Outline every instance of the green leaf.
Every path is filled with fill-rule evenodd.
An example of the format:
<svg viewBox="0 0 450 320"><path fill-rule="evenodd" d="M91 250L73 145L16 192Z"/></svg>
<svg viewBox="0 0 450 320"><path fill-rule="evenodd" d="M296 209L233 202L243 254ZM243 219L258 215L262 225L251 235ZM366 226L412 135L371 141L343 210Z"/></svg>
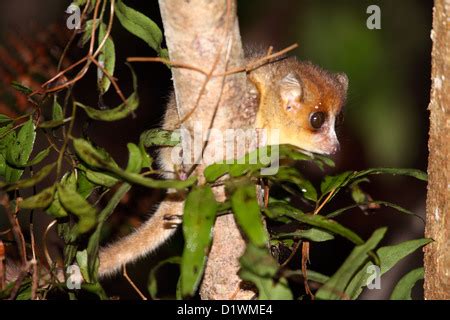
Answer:
<svg viewBox="0 0 450 320"><path fill-rule="evenodd" d="M72 1L72 4L80 7L86 4L87 0L76 0ZM95 5L95 0L91 2L93 2L93 5Z"/></svg>
<svg viewBox="0 0 450 320"><path fill-rule="evenodd" d="M321 185L321 191L322 195L321 198L327 194L332 191L337 191L342 188L352 183L356 184L362 181L365 181L365 177L369 175L383 174L400 175L404 175L413 177L420 180L427 181L427 177L426 173L416 169L406 169L384 168L373 168L357 172L346 171L336 176L327 176L324 180ZM357 193L354 193L353 196L359 197L355 200L361 200L362 194L356 190Z"/></svg>
<svg viewBox="0 0 450 320"><path fill-rule="evenodd" d="M120 202L121 200L131 188L131 185L124 183L117 190L111 198L108 203L105 207L98 215L98 222L97 226L95 230L89 239L87 248L89 265L88 265L90 277L95 281L97 280L97 274L99 263L98 256L100 236L104 224L107 219L111 214Z"/></svg>
<svg viewBox="0 0 450 320"><path fill-rule="evenodd" d="M387 174L394 175L401 175L413 177L419 180L426 181L427 181L427 174L421 170L415 169L392 168L372 168L370 169L364 170L356 173L355 178L360 178L369 175Z"/></svg>
<svg viewBox="0 0 450 320"><path fill-rule="evenodd" d="M52 203L55 191L55 186L51 186L51 187L45 189L35 195L25 199L19 203L20 208L25 209L29 209L44 208L48 207Z"/></svg>
<svg viewBox="0 0 450 320"><path fill-rule="evenodd" d="M281 158L285 159L289 159L297 161L309 161L314 159L314 155L308 152L305 152L292 145L280 145L280 150L279 148L280 156Z"/></svg>
<svg viewBox="0 0 450 320"><path fill-rule="evenodd" d="M228 173L230 169L230 165L226 164L211 164L206 167L204 171L204 174L206 181L211 183L216 181L219 178Z"/></svg>
<svg viewBox="0 0 450 320"><path fill-rule="evenodd" d="M86 163L90 166L98 169L102 169L106 170L120 178L128 182L141 185L150 188L162 188L166 189L168 188L183 189L192 186L196 181L196 177L192 176L185 180L157 180L149 178L146 178L136 173L128 172L119 168L112 164L109 158L96 149L87 141L83 139L74 139L73 143L77 155Z"/></svg>
<svg viewBox="0 0 450 320"><path fill-rule="evenodd" d="M85 167L80 165L80 169L84 171L88 180L97 185L102 186L109 188L113 187L114 185L118 183L119 180L109 174L99 172L90 170Z"/></svg>
<svg viewBox="0 0 450 320"><path fill-rule="evenodd" d="M411 271L399 280L390 297L390 300L412 300L411 292L417 281L418 281L424 278L424 268L422 267Z"/></svg>
<svg viewBox="0 0 450 320"><path fill-rule="evenodd" d="M38 127L44 129L53 129L63 125L71 120L71 118L65 118L67 119L59 120L51 120L39 123Z"/></svg>
<svg viewBox="0 0 450 320"><path fill-rule="evenodd" d="M418 239L414 240L409 240L396 245L381 247L376 252L380 260L380 276L392 269L396 264L408 255L432 241L431 239ZM365 266L359 271L358 275L353 278L346 290L346 292L352 299L356 299L361 293L366 284L370 274L365 270L373 263L367 262Z"/></svg>
<svg viewBox="0 0 450 320"><path fill-rule="evenodd" d="M132 143L128 143L127 145L129 153L129 159L128 164L126 170L128 172L134 173L138 173L141 171L142 167L142 159L141 152L138 146Z"/></svg>
<svg viewBox="0 0 450 320"><path fill-rule="evenodd" d="M171 257L160 262L152 269L149 275L148 286L148 290L152 299L157 299L158 284L157 281L157 273L161 267L167 264L181 264L181 257L175 256L177 257Z"/></svg>
<svg viewBox="0 0 450 320"><path fill-rule="evenodd" d="M41 151L36 155L34 159L24 164L13 164L8 162L8 164L15 168L23 169L24 168L37 165L49 155L51 147L49 147Z"/></svg>
<svg viewBox="0 0 450 320"><path fill-rule="evenodd" d="M139 144L139 148L141 153L142 161L142 168L151 168L153 161L152 157L148 154L143 143L141 141Z"/></svg>
<svg viewBox="0 0 450 320"><path fill-rule="evenodd" d="M93 145L86 140L82 139L73 139L73 145L75 150L78 156L87 164L92 167L97 169L101 169L106 168L110 166L110 157L109 157L92 146Z"/></svg>
<svg viewBox="0 0 450 320"><path fill-rule="evenodd" d="M0 128L0 176L4 178L6 182L10 182L10 177L13 170L14 169L7 165L6 160L7 155L8 151L11 147L16 139L16 133L13 129L13 123L7 125Z"/></svg>
<svg viewBox="0 0 450 320"><path fill-rule="evenodd" d="M321 185L321 191L323 196L331 191L339 189L346 186L351 183L358 182L362 179L369 175L387 174L396 175L401 175L410 176L423 181L427 181L427 175L420 170L414 169L407 169L385 168L373 168L365 170L352 172L348 171L344 172L336 176L327 176L324 180Z"/></svg>
<svg viewBox="0 0 450 320"><path fill-rule="evenodd" d="M87 251L86 249L82 251L78 251L76 254L76 258L77 264L79 267L84 280L88 283L92 282L91 281L88 270L88 256Z"/></svg>
<svg viewBox="0 0 450 320"><path fill-rule="evenodd" d="M22 166L26 164L30 156L33 149L36 134L35 131L35 126L31 118L20 128L15 141L8 149L6 157L7 162L12 164L14 167L18 167ZM20 179L24 171L22 170L11 169L10 177L6 180L9 182L15 182Z"/></svg>
<svg viewBox="0 0 450 320"><path fill-rule="evenodd" d="M279 202L275 202L270 204L264 211L270 218L275 218L279 216L286 216L306 224L323 229L325 230L341 236L351 241L357 245L363 244L364 242L358 235L349 229L336 222L325 217L320 215L316 215L306 214L295 208L284 203Z"/></svg>
<svg viewBox="0 0 450 320"><path fill-rule="evenodd" d="M370 238L364 243L355 247L349 256L334 275L316 292L315 296L317 299L330 300L342 299L347 298L345 290L352 278L366 261L368 257L369 252L374 249L383 238L388 228L381 228L376 230Z"/></svg>
<svg viewBox="0 0 450 320"><path fill-rule="evenodd" d="M79 102L75 102L75 106L76 105L84 109L88 116L94 120L105 121L116 121L125 118L134 112L138 108L139 104L139 99L137 91L137 78L132 68L128 65L131 71L133 80L133 92L126 100L126 104L125 102L121 104L117 107L111 109L101 110L90 107L83 104Z"/></svg>
<svg viewBox="0 0 450 320"><path fill-rule="evenodd" d="M111 198L103 210L101 210L98 216L98 223L96 229L89 239L87 248L88 256L88 271L91 279L97 282L97 276L99 263L98 256L100 236L104 223L117 206L121 200L130 189L131 185L124 182L117 190ZM127 170L131 172L138 172L141 168L140 150L135 144L128 144L128 148L130 153L128 163Z"/></svg>
<svg viewBox="0 0 450 320"><path fill-rule="evenodd" d="M170 131L162 129L152 129L145 131L141 134L140 138L140 142L147 148L155 146L168 146L172 147L178 145L181 141L181 136L179 132L175 131Z"/></svg>
<svg viewBox="0 0 450 320"><path fill-rule="evenodd" d="M309 228L311 229L303 230L298 230L294 232L288 233L280 233L275 235L274 238L277 239L293 238L296 239L307 239L316 242L322 242L332 240L334 239L334 236L329 232L325 231L315 228Z"/></svg>
<svg viewBox="0 0 450 320"><path fill-rule="evenodd" d="M78 173L77 186L77 191L83 198L87 199L95 188L95 184L90 181L86 176L86 173L82 170L78 170L77 175Z"/></svg>
<svg viewBox="0 0 450 320"><path fill-rule="evenodd" d="M266 249L268 248L254 246L253 244L249 243L244 254L240 259L241 268L239 272L239 275L241 279L254 283L258 289L260 300L290 300L294 298L290 290L286 278L275 279L278 273L278 264Z"/></svg>
<svg viewBox="0 0 450 320"><path fill-rule="evenodd" d="M346 185L347 182L352 175L354 173L350 171L347 171L335 176L326 176L324 180L321 184L321 192L322 194L326 194L332 191L340 188Z"/></svg>
<svg viewBox="0 0 450 320"><path fill-rule="evenodd" d="M183 297L192 296L196 291L202 277L205 266L207 256L212 238L212 232L217 210L217 204L214 195L210 186L201 186L193 189L188 195L184 205L183 224L183 234L185 239L185 243L182 257L181 272L181 291Z"/></svg>
<svg viewBox="0 0 450 320"><path fill-rule="evenodd" d="M124 182L117 190L111 198L105 208L101 210L98 216L98 223L96 229L90 238L87 246L88 258L88 270L91 279L95 279L97 282L97 276L99 263L98 256L100 236L104 223L117 206L121 200L130 189L131 185ZM135 145L130 143L128 144L129 154L129 158L127 168L128 171L133 172L138 172L141 168L141 157L139 148ZM86 175L87 179L89 174L87 171ZM103 176L108 176L105 174L99 174Z"/></svg>
<svg viewBox="0 0 450 320"><path fill-rule="evenodd" d="M108 37L104 45L98 58L99 64L107 71L110 76L113 76L115 67L116 56L115 55L115 45L110 35ZM98 84L101 95L107 92L111 84L111 82L103 71L98 67ZM106 26L103 22L100 25L98 37L98 42L99 46L106 34Z"/></svg>
<svg viewBox="0 0 450 320"><path fill-rule="evenodd" d="M381 270L382 274L390 270L399 261L406 256L427 244L433 241L431 239L416 239L403 242L399 244L390 246L382 247L377 250L377 254L380 258L381 264Z"/></svg>
<svg viewBox="0 0 450 320"><path fill-rule="evenodd" d="M302 193L303 197L314 202L318 201L317 200L317 192L316 190L309 180L305 179L298 170L292 167L287 167L283 166L279 168L279 169L276 175L272 176L269 176L269 179L275 182L283 181L292 183L296 185Z"/></svg>
<svg viewBox="0 0 450 320"><path fill-rule="evenodd" d="M10 184L0 183L0 187L4 188L6 192L7 191L11 191L17 189L22 189L31 187L42 181L52 170L54 168L55 164L51 164L44 167L39 171L33 175L34 176L28 179L26 179L20 180Z"/></svg>
<svg viewBox="0 0 450 320"><path fill-rule="evenodd" d="M204 171L204 176L208 182L213 182L222 176L229 173L233 177L239 177L249 173L255 173L264 168L269 167L272 163L272 152L278 160L278 155L276 154L277 146L269 146L265 147L262 147L255 150L238 159L228 159L228 160L212 164L206 167Z"/></svg>
<svg viewBox="0 0 450 320"><path fill-rule="evenodd" d="M33 92L33 90L26 86L16 81L13 81L11 84L12 87L16 90L28 96L29 95Z"/></svg>
<svg viewBox="0 0 450 320"><path fill-rule="evenodd" d="M370 200L365 192L360 188L358 184L353 184L351 187L351 193L352 199L356 202L354 203L361 204L366 203Z"/></svg>
<svg viewBox="0 0 450 320"><path fill-rule="evenodd" d="M9 117L3 114L0 114L0 125L11 123L13 120Z"/></svg>
<svg viewBox="0 0 450 320"><path fill-rule="evenodd" d="M31 117L20 129L17 135L16 141L13 146L9 149L10 153L11 159L7 159L12 163L18 165L25 164L31 154L33 147L35 139L36 134L35 133L35 127Z"/></svg>
<svg viewBox="0 0 450 320"><path fill-rule="evenodd" d="M238 177L250 173L254 174L260 172L262 176L271 176L272 174L276 174L278 166L277 161L284 159L288 159L294 161L312 161L322 168L324 164L330 165L333 164L332 160L324 157L317 157L309 153L304 152L293 146L289 145L281 145L279 146L267 146L261 147L245 155L245 156L233 161L228 160L213 164L206 167L204 173L205 177L208 182L213 182L222 176L229 173L233 177ZM307 195L312 198L315 197L313 193ZM263 167L269 171L262 172ZM273 173L268 169L273 169Z"/></svg>
<svg viewBox="0 0 450 320"><path fill-rule="evenodd" d="M332 212L325 215L328 218L333 218L342 214L346 211L361 206L369 206L370 204L381 205L392 208L402 213L410 215L414 215L416 217L420 219L424 222L424 220L420 215L416 214L413 212L395 204L389 202L383 201L373 201L373 200L368 202L357 204L351 205L337 210Z"/></svg>
<svg viewBox="0 0 450 320"><path fill-rule="evenodd" d="M308 280L323 284L327 282L328 281L330 277L327 276L315 271L311 270L307 270L307 274Z"/></svg>
<svg viewBox="0 0 450 320"><path fill-rule="evenodd" d="M16 300L20 301L24 301L31 300L32 294L32 289L31 284L25 284L27 285L22 285L17 295Z"/></svg>
<svg viewBox="0 0 450 320"><path fill-rule="evenodd" d="M97 210L90 204L79 194L74 190L62 184L58 184L57 187L60 202L66 210L78 217L78 222L73 228L73 234L77 236L77 235L86 233L96 226L97 218Z"/></svg>
<svg viewBox="0 0 450 320"><path fill-rule="evenodd" d="M307 269L307 275L308 281L313 281L322 284L326 283L326 282L331 278L327 276L315 271ZM300 270L283 270L283 274L286 278L297 277L302 277L303 279L303 272Z"/></svg>
<svg viewBox="0 0 450 320"><path fill-rule="evenodd" d="M319 168L323 170L324 166L325 165L330 167L334 167L335 165L333 160L325 156L320 155L311 153L291 145L279 145L279 153L280 159L287 159L297 161L311 161L316 164Z"/></svg>
<svg viewBox="0 0 450 320"><path fill-rule="evenodd" d="M80 44L82 48L90 39L91 39L93 23L93 20L88 20L87 22L86 20L84 31L82 36L80 40ZM96 29L98 28L99 24L100 24L98 20L96 22Z"/></svg>
<svg viewBox="0 0 450 320"><path fill-rule="evenodd" d="M252 243L257 246L264 246L268 240L268 236L265 228L263 222L256 196L256 187L252 184L246 184L248 185L238 186L238 187L231 197L231 205L237 221L239 225Z"/></svg>
<svg viewBox="0 0 450 320"><path fill-rule="evenodd" d="M59 196L57 190L54 194L53 200L50 205L46 210L46 212L50 215L55 218L61 218L66 217L68 216L68 212L64 209L59 200Z"/></svg>
<svg viewBox="0 0 450 320"><path fill-rule="evenodd" d="M55 94L54 101L52 107L52 120L55 121L59 121L64 119L64 113L62 108L60 104L58 102L57 97Z"/></svg>
<svg viewBox="0 0 450 320"><path fill-rule="evenodd" d="M81 286L82 290L85 290L92 293L96 295L101 299L99 300L108 300L109 298L107 294L104 291L100 283L98 282L94 282L92 283L83 283Z"/></svg>
<svg viewBox="0 0 450 320"><path fill-rule="evenodd" d="M161 49L161 45L163 36L161 31L157 24L143 14L130 7L127 6L120 0L116 2L115 14L124 28L134 35L145 41L147 44L157 52L160 53Z"/></svg>
<svg viewBox="0 0 450 320"><path fill-rule="evenodd" d="M178 189L184 189L189 187L195 184L198 177L192 176L185 180L159 180L148 178L146 178L139 174L134 173L130 173L122 170L118 168L109 168L109 170L120 178L130 183L138 184L139 185L150 188L156 188L167 189L171 188Z"/></svg>

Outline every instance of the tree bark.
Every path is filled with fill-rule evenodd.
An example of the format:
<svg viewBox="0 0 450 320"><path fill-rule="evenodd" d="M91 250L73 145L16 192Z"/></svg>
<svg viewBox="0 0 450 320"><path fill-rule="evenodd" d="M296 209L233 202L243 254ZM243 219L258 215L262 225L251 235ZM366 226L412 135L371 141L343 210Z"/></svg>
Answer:
<svg viewBox="0 0 450 320"><path fill-rule="evenodd" d="M171 61L196 67L219 74L231 68L244 65L244 57L236 12L236 0L193 0L189 1L171 0L159 0L166 41ZM205 74L186 68L173 67L172 72L179 118L183 119L197 105L191 116L181 125L192 133L200 127L204 136L211 123L213 128L221 130L238 127L240 124L236 120L242 110L240 110L247 82L245 73L234 74L226 77L211 77L202 94L201 89L207 78ZM233 298L244 299L254 297L254 292L241 289L238 275L239 263L238 259L245 249L245 243L233 217L228 215L218 218L214 229L213 242L200 292L202 299L229 299ZM212 154L222 141L210 140L203 155ZM226 198L223 187L215 190L217 200L222 201ZM204 164L197 166L196 173L201 176L204 167ZM200 94L201 100L196 103Z"/></svg>
<svg viewBox="0 0 450 320"><path fill-rule="evenodd" d="M449 16L450 4L448 0L435 0L433 19L433 29L430 35L433 41L432 60L432 82L431 99L429 107L430 115L429 150L428 168L429 180L428 184L426 236L436 240L431 244L425 247L425 299L450 299L450 209L449 204L450 184L449 177L450 173L449 158L449 131L450 123L449 114L450 98L449 71L450 61L449 44L450 40L449 25L450 14Z"/></svg>

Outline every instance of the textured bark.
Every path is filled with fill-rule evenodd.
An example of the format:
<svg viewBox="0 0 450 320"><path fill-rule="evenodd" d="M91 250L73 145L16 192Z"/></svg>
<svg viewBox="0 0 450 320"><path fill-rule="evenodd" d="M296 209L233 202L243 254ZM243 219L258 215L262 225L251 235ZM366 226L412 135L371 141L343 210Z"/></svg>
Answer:
<svg viewBox="0 0 450 320"><path fill-rule="evenodd" d="M217 0L193 0L189 1L171 0L159 0L165 35L171 61L195 66L209 71L214 66L218 53L220 56L214 72L219 74L230 68L243 65L244 58L237 17L235 1ZM245 248L245 244L232 216L223 216L218 218L214 230L213 244L209 257L200 293L203 299L229 299L234 297L243 299L252 297L255 293L239 289L241 281L237 275L239 267L238 259ZM194 125L200 123L203 129L209 128L214 114L215 106L219 103L213 127L220 129L239 127L239 118L241 103L245 95L246 77L244 73L225 77L214 77L208 83L199 104L192 115L183 125L192 132ZM179 116L182 118L194 108L206 76L198 72L181 68L172 68L172 72ZM223 200L225 196L223 189L219 189L214 191L218 200ZM205 150L206 155L214 149L216 141L210 141ZM201 174L204 166L200 165L197 169L197 174Z"/></svg>
<svg viewBox="0 0 450 320"><path fill-rule="evenodd" d="M425 248L425 299L450 299L450 212L449 201L450 187L449 144L450 140L449 133L450 121L449 117L450 95L449 74L450 60L449 46L450 40L449 24L450 14L450 0L436 0L433 18L433 29L430 35L433 41L432 62L432 85L430 106L429 159L428 169L429 177L427 201L427 215L426 236L436 240Z"/></svg>

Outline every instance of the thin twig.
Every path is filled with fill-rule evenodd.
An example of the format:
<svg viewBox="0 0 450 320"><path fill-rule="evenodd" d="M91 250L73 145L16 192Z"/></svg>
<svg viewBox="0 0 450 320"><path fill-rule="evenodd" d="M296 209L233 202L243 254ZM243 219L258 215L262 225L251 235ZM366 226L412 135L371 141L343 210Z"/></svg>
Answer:
<svg viewBox="0 0 450 320"><path fill-rule="evenodd" d="M222 73L212 74L211 78L217 77L221 77L231 75L236 73L247 72L251 71L259 67L265 63L273 59L281 56L297 48L299 44L293 44L279 51L272 53L274 47L270 46L267 55L256 60L248 63L244 66L234 68ZM186 63L176 61L172 61L165 58L159 57L131 57L127 58L127 62L158 62L166 64L172 67L191 70L198 72L206 76L207 76L211 73L199 67Z"/></svg>
<svg viewBox="0 0 450 320"><path fill-rule="evenodd" d="M302 244L302 255L301 268L304 279L304 285L306 293L314 300L314 296L311 291L309 286L307 274L307 265L309 262L310 242L308 241L303 241Z"/></svg>
<svg viewBox="0 0 450 320"><path fill-rule="evenodd" d="M117 93L125 105L126 103L127 105L127 99L126 99L117 83L116 79L102 66L101 65L95 58L91 57L91 61L103 72L110 81L115 89Z"/></svg>
<svg viewBox="0 0 450 320"><path fill-rule="evenodd" d="M301 241L297 241L294 245L294 246L289 257L281 264L281 267L283 267L287 265L290 262L297 252L299 248L300 244Z"/></svg>
<svg viewBox="0 0 450 320"><path fill-rule="evenodd" d="M31 210L31 211L29 215L29 230L31 242L32 256L31 267L32 265L32 283L31 298L32 300L36 300L36 294L38 286L38 268L36 256L35 240L34 231L34 210ZM34 173L33 168L31 165L30 170L31 177L33 177ZM36 195L37 191L35 186L33 186L33 195Z"/></svg>
<svg viewBox="0 0 450 320"><path fill-rule="evenodd" d="M289 46L284 49L279 51L272 54L269 54L254 61L252 61L245 66L243 67L238 67L230 70L222 74L217 74L214 76L224 76L242 72L249 72L259 67L273 59L281 56L292 50L296 49L298 46L296 43Z"/></svg>
<svg viewBox="0 0 450 320"><path fill-rule="evenodd" d="M59 179L61 171L61 166L63 155L64 155L68 144L68 139L69 141L74 126L76 115L77 106L74 102L72 108L71 120L66 138L65 138L62 148L61 146L61 151L59 155L58 154L57 165L57 179Z"/></svg>
<svg viewBox="0 0 450 320"><path fill-rule="evenodd" d="M129 276L128 276L126 267L124 264L123 269L123 275L128 282L141 298L143 300L148 300L146 296L142 293Z"/></svg>
<svg viewBox="0 0 450 320"><path fill-rule="evenodd" d="M206 76L208 75L208 72L201 68L188 64L180 62L172 61L165 58L157 57L131 57L127 58L128 63L129 62L158 62L166 64L172 67L186 69L198 72Z"/></svg>
<svg viewBox="0 0 450 320"><path fill-rule="evenodd" d="M4 231L1 231L0 234L0 236L3 236L11 232L12 230L12 228L10 228Z"/></svg>
<svg viewBox="0 0 450 320"><path fill-rule="evenodd" d="M44 88L62 76L66 73L74 68L80 64L84 62L89 58L87 56L80 59L80 60L74 63L65 69L59 72L53 77L41 85L42 88ZM33 95L32 93L31 95Z"/></svg>
<svg viewBox="0 0 450 320"><path fill-rule="evenodd" d="M333 196L336 189L332 189L328 195L322 203L314 210L313 215L315 215L319 213L324 206L330 199Z"/></svg>
<svg viewBox="0 0 450 320"><path fill-rule="evenodd" d="M62 66L62 64L67 53L70 47L78 33L78 30L75 29L72 33L71 37L65 47L58 62L57 71L58 72L59 72ZM88 0L82 13L80 19L80 23L83 23L84 20L88 10L91 4L91 0Z"/></svg>
<svg viewBox="0 0 450 320"><path fill-rule="evenodd" d="M5 194L1 196L0 200L0 204L3 206L8 218L11 225L14 237L18 246L23 266L24 265L25 265L27 261L26 256L26 248L24 239L22 231L17 219L16 215L11 211L10 202L8 196Z"/></svg>
<svg viewBox="0 0 450 320"><path fill-rule="evenodd" d="M94 53L95 40L95 36L97 27L98 13L100 5L103 1L99 0L96 4L93 15L92 24L91 36L88 54L84 57L67 68L59 73L41 86L43 89L32 92L29 96L30 97L36 94L45 94L49 93L56 92L69 87L83 78L89 69L90 66L93 61L101 51L107 40L110 34L112 27L114 16L114 12L115 0L111 0L110 13L110 17L107 29L103 38L95 52ZM67 72L71 70L75 67L79 65L84 62L86 62L82 69L73 79L66 82L60 85L54 87L48 88L44 88L51 83L62 76Z"/></svg>
<svg viewBox="0 0 450 320"><path fill-rule="evenodd" d="M57 220L53 220L46 228L44 233L43 236L43 244L44 254L46 258L47 263L51 268L53 264L53 261L49 253L47 243L47 239L49 231L57 222Z"/></svg>
<svg viewBox="0 0 450 320"><path fill-rule="evenodd" d="M307 264L309 263L310 251L310 242L308 241L303 241L302 246L302 265L301 263L303 278L304 276L304 283L305 289L307 294L310 295L311 299L314 299L314 296L311 291L309 287L307 275ZM333 195L335 191L333 188L323 202L314 210L313 215L317 215L328 201Z"/></svg>

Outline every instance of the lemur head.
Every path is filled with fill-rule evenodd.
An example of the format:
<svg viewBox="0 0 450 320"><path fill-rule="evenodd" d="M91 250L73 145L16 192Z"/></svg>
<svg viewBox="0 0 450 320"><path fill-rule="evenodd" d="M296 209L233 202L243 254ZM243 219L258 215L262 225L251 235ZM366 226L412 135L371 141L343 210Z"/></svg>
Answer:
<svg viewBox="0 0 450 320"><path fill-rule="evenodd" d="M335 123L339 119L342 108L345 102L348 85L348 78L344 73L332 74L308 62L301 62L294 58L286 58L263 66L250 72L249 77L258 89L260 100L256 123L256 127L270 130L279 129L279 144L290 144L308 151L323 154L332 154L338 150L339 144L335 131Z"/></svg>

